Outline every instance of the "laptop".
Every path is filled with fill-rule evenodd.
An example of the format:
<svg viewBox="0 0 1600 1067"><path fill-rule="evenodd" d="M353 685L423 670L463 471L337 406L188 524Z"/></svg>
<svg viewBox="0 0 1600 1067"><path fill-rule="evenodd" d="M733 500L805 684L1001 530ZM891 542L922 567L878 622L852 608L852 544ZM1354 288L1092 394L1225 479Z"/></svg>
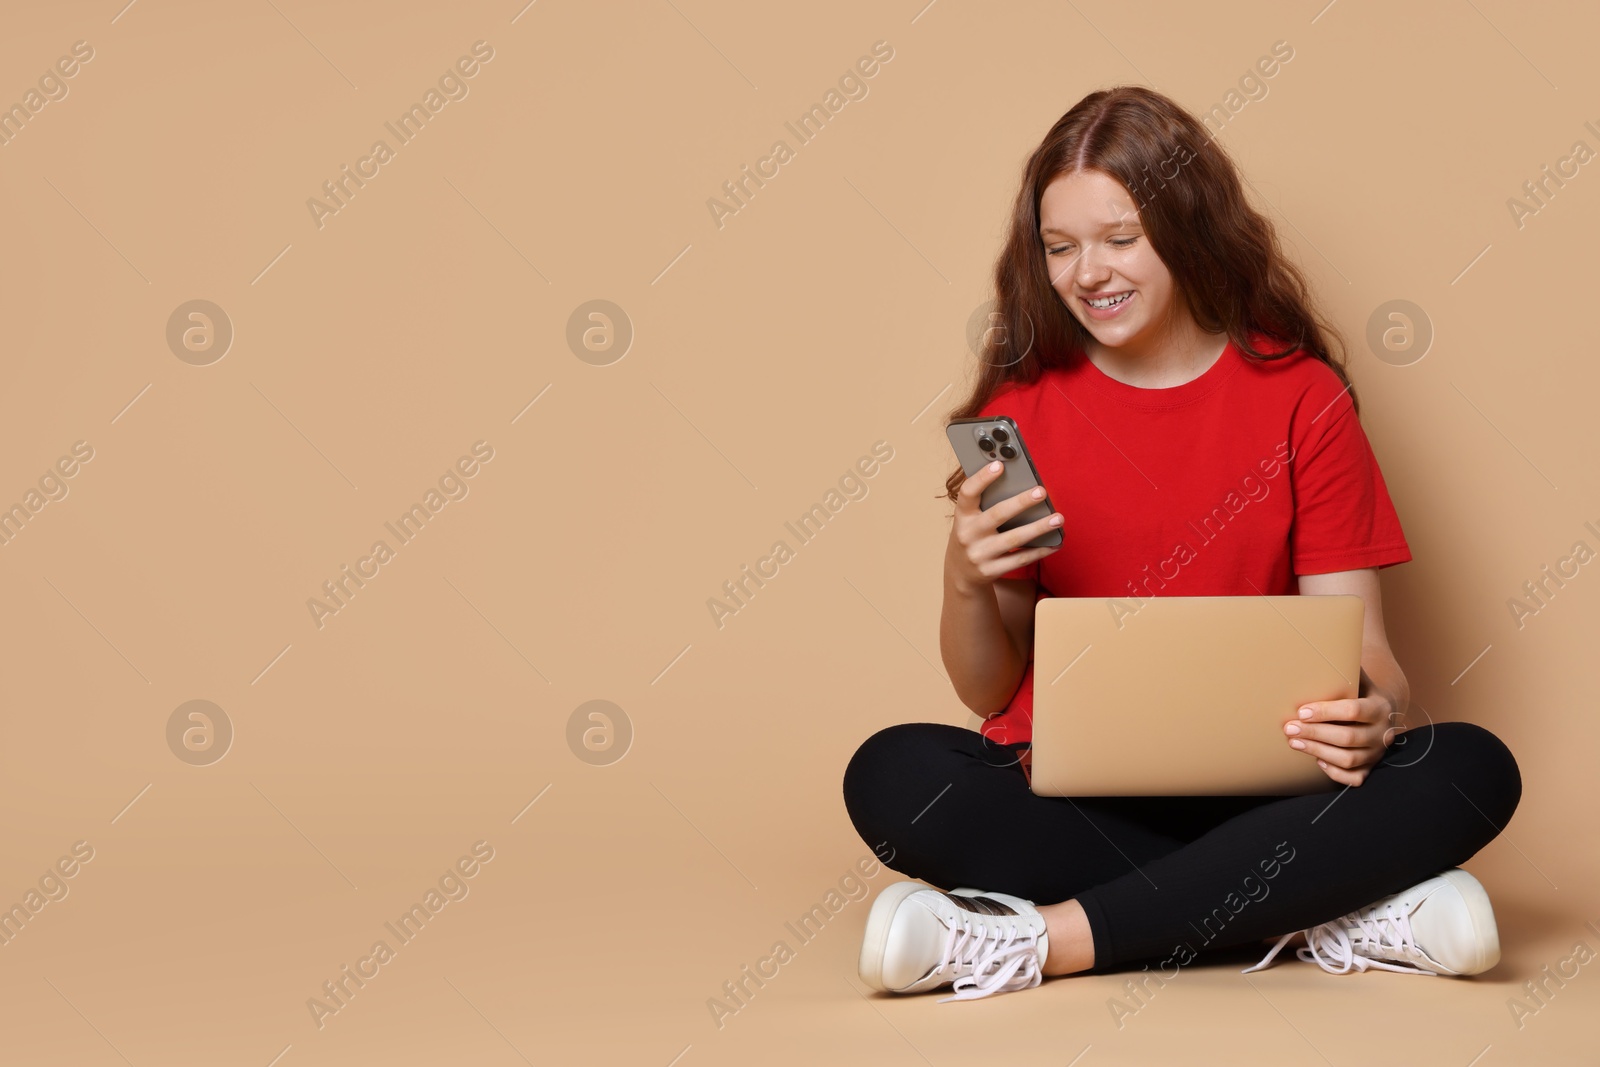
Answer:
<svg viewBox="0 0 1600 1067"><path fill-rule="evenodd" d="M1305 702L1357 696L1365 603L1358 595L1326 595L1154 597L1148 599L1047 597L1036 602L1030 789L1043 796L1300 795L1340 789L1304 750L1292 749L1281 729Z"/></svg>

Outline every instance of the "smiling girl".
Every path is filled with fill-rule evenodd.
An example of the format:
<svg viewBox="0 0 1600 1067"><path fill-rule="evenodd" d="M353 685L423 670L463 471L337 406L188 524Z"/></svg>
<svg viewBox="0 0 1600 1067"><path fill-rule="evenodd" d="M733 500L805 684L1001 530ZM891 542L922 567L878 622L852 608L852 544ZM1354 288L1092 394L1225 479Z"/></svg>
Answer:
<svg viewBox="0 0 1600 1067"><path fill-rule="evenodd" d="M979 731L927 721L893 726L868 737L847 765L842 792L854 826L892 868L916 879L888 886L873 903L860 955L860 976L876 990L910 993L953 985L956 1000L1036 986L1046 976L1109 971L1165 958L1193 959L1197 929L1218 930L1206 950L1276 939L1265 964L1298 934L1299 956L1337 974L1376 968L1434 975L1479 974L1499 961L1497 926L1484 887L1459 867L1508 822L1522 795L1517 762L1491 732L1469 723L1406 724L1410 689L1385 637L1378 569L1412 559L1328 324L1313 307L1302 274L1280 251L1271 223L1247 203L1235 166L1190 113L1145 87L1120 87L1087 96L1058 121L1028 160L995 276L996 303L972 394L950 417L1010 415L1019 425L1057 513L1002 533L997 527L1036 502L1028 492L981 510L978 501L1000 466L946 481L955 510L944 566L941 653L958 697L984 721ZM1284 729L1283 743L1312 759L1343 791L1294 797L1044 797L1029 788L1034 603L1041 597L1245 596L1356 594L1366 603L1359 696L1308 704ZM1192 526L1267 455L1283 460L1271 493L1240 510L1215 537L1196 543ZM1272 892L1244 908L1236 887L1273 864ZM1065 538L1058 547L1018 547L1055 527ZM1161 575L1147 565L1170 557L1183 564ZM1141 724L1131 719L1127 744L1137 746Z"/></svg>

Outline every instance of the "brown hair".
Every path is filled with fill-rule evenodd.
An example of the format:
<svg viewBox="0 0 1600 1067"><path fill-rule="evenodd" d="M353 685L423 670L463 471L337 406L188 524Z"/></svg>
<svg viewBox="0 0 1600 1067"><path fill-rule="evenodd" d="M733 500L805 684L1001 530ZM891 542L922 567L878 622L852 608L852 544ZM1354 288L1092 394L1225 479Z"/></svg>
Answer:
<svg viewBox="0 0 1600 1067"><path fill-rule="evenodd" d="M977 378L967 399L948 414L947 421L976 415L1002 385L1034 383L1046 368L1065 366L1073 352L1082 350L1088 335L1052 286L1040 230L1039 207L1045 188L1058 177L1082 169L1099 170L1120 181L1137 203L1143 231L1173 278L1176 293L1202 330L1223 331L1247 358L1268 361L1301 349L1328 364L1349 389L1358 417L1359 407L1344 365L1342 337L1311 300L1303 273L1280 250L1273 224L1247 202L1235 164L1194 117L1166 96L1142 86L1120 86L1089 94L1058 120L1026 162L1006 241L994 269L995 299L989 327L982 336ZM1277 352L1257 352L1249 346L1252 333L1295 343ZM947 478L945 495L954 502L966 476L959 467ZM1019 342L1027 347L1020 359L1013 353Z"/></svg>

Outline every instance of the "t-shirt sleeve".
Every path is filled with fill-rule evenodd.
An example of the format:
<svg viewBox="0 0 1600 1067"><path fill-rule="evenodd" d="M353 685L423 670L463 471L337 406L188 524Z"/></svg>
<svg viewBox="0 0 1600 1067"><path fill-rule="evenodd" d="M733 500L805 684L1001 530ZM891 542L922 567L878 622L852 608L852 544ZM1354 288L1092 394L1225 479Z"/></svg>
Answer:
<svg viewBox="0 0 1600 1067"><path fill-rule="evenodd" d="M987 401L977 413L978 417L986 418L999 414L1011 415L1014 419L1018 415L1013 409L1015 405L1006 402L1015 398L1007 395L1013 391L1003 385L994 397ZM1039 582L1039 560L1030 563L1000 575L1000 579L1024 579Z"/></svg>
<svg viewBox="0 0 1600 1067"><path fill-rule="evenodd" d="M1294 516L1291 534L1291 564L1296 576L1389 566L1413 559L1373 450L1359 420L1347 388L1324 363L1315 385L1307 391L1295 416L1293 429L1292 482L1294 489Z"/></svg>

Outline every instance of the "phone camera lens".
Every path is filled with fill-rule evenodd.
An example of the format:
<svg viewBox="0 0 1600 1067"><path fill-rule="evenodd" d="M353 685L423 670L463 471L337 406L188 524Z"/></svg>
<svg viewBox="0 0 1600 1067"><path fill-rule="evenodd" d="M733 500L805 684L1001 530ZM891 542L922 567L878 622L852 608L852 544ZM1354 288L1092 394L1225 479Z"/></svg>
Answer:
<svg viewBox="0 0 1600 1067"><path fill-rule="evenodd" d="M1000 427L995 427L992 431L993 438L1003 444L1009 440L1009 435L1007 431Z"/></svg>
<svg viewBox="0 0 1600 1067"><path fill-rule="evenodd" d="M979 437L979 446L986 452L993 452L996 446L993 440L986 436Z"/></svg>
<svg viewBox="0 0 1600 1067"><path fill-rule="evenodd" d="M1003 458L1008 460L1016 458L1017 453L1015 449L1008 445L1002 445L999 450L1000 454Z"/></svg>

